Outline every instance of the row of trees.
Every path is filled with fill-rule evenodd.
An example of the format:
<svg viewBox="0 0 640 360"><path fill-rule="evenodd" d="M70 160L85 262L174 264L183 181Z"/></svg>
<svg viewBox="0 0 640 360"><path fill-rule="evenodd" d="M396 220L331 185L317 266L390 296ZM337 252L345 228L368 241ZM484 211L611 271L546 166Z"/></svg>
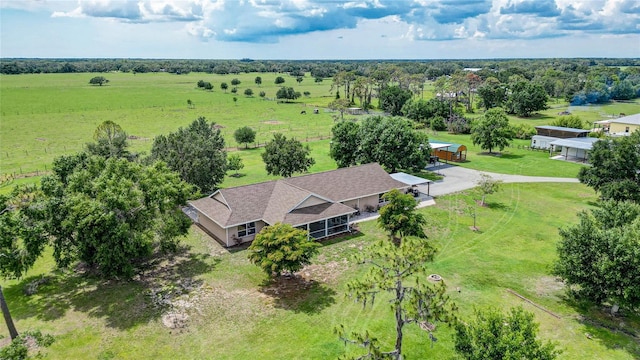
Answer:
<svg viewBox="0 0 640 360"><path fill-rule="evenodd" d="M637 98L640 93L640 72L637 59L535 59L487 60L397 61L258 61L202 60L58 59L0 59L0 73L10 74L50 72L166 72L182 74L194 71L221 74L234 74L256 72L287 73L300 83L308 72L317 82L332 77L332 90L354 103L358 100L363 108L371 108L373 98L380 98L384 87L395 85L419 95L423 94L425 81L435 81L437 92L464 103L468 111L472 111L476 93L480 96L484 107L502 106L510 112L527 115L543 93L552 98L563 98L576 104L605 102L611 100L626 100ZM536 94L535 99L527 99L511 94L515 92ZM279 85L284 82L285 77L278 76ZM256 79L256 85L260 86L262 79ZM474 72L464 71L474 67ZM523 101L526 106L518 106Z"/></svg>

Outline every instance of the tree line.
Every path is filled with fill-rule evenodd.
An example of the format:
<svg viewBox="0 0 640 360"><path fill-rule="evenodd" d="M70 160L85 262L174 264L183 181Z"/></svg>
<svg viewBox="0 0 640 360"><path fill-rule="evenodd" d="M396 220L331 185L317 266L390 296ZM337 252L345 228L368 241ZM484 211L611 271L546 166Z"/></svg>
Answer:
<svg viewBox="0 0 640 360"><path fill-rule="evenodd" d="M477 79L464 84L466 96L472 97L474 92L479 90L480 85L488 81L492 85L493 99L499 98L505 86L507 92L514 91L514 83L529 82L541 87L549 97L565 99L577 105L588 103L602 103L611 100L626 100L638 97L640 82L640 59L518 59L434 60L344 60L339 61L301 60L219 60L105 59L20 59L2 58L0 62L0 74L97 72L104 73L113 71L139 73L154 72L166 72L176 74L187 74L191 72L202 72L222 75L258 72L283 73L298 79L308 73L317 80L339 77L333 80L339 88L345 85L343 97L348 97L353 103L357 97L365 109L371 103L372 89L380 93L380 84L389 82L382 78L387 77L402 88L411 88L415 91L422 91L421 86L426 80L435 81L439 78L455 77L455 73L464 73L466 69L473 69ZM460 83L454 78L453 84L442 89L450 93L452 89L461 96ZM359 84L363 78L374 85ZM350 91L351 83L359 90L355 92ZM515 89L519 91L523 85L517 85ZM526 114L526 108L518 111ZM473 104L473 98L467 102Z"/></svg>

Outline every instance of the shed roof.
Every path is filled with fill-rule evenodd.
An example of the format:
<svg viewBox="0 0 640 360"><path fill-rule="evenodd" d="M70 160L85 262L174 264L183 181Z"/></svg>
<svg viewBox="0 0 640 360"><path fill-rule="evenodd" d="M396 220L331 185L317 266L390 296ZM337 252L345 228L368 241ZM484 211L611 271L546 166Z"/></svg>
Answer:
<svg viewBox="0 0 640 360"><path fill-rule="evenodd" d="M589 130L573 128L555 126L543 125L541 126L535 126L536 129L542 129L560 131L576 133L582 134L580 133L587 133L591 131Z"/></svg>
<svg viewBox="0 0 640 360"><path fill-rule="evenodd" d="M584 138L577 138L559 139L549 143L552 145L588 150L591 150L594 143L598 141L598 138L593 138L588 137Z"/></svg>
<svg viewBox="0 0 640 360"><path fill-rule="evenodd" d="M439 141L433 140L429 140L429 143L432 149L437 149L443 151L451 152L455 153L458 152L461 147L465 147L466 148L465 146L461 144L451 143L447 143Z"/></svg>
<svg viewBox="0 0 640 360"><path fill-rule="evenodd" d="M402 172L398 172L400 173L396 173L390 174L391 177L396 180L411 186L416 185L431 183L433 181L419 177L409 174Z"/></svg>

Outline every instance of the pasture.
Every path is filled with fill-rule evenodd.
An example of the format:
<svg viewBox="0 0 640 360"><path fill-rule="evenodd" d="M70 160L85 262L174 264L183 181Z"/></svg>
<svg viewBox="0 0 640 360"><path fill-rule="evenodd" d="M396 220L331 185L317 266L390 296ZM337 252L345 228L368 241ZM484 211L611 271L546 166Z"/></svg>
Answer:
<svg viewBox="0 0 640 360"><path fill-rule="evenodd" d="M346 282L362 274L365 268L352 262L350 256L383 235L374 220L360 224L361 234L324 243L319 256L301 272L302 279L286 279L271 285L258 268L247 261L245 251L239 249L225 250L194 227L184 242L184 252L170 259L153 261L144 273L130 281L103 281L84 274L53 271L51 257L45 257L23 280L6 282L3 286L18 330L37 329L56 335L56 342L45 350L48 359L91 358L99 359L178 358L204 358L229 359L248 358L259 354L261 359L330 359L344 353L357 354L360 348L344 345L331 331L339 323L352 330L369 330L389 346L394 342L393 317L384 296L377 299L373 306L365 308L346 297ZM449 294L459 307L461 317L469 316L475 307L497 306L504 309L520 305L534 314L541 327L540 336L557 342L564 351L560 359L633 359L640 356L640 344L637 337L640 320L636 317L612 318L599 310L590 310L566 296L563 287L549 273L558 239L557 227L576 221L576 212L591 206L595 200L594 192L582 185L568 184L507 184L501 192L488 197L489 206L477 209L478 233L469 230L472 220L467 211L479 194L471 190L437 199L437 205L419 210L428 218L428 235L440 250L430 269L445 278ZM405 355L411 358L454 359L452 329L439 323L436 332L437 342L432 345L424 331L414 325L406 326ZM180 313L189 315L182 327L171 329L165 325L167 314ZM35 280L43 281L35 295L24 296L25 286ZM159 295L173 294L174 306L155 305ZM511 289L559 317L555 317L509 293Z"/></svg>
<svg viewBox="0 0 640 360"><path fill-rule="evenodd" d="M201 115L219 125L229 147L238 147L232 135L237 128L249 125L257 131L256 141L262 143L269 140L273 132L283 132L304 141L329 137L333 120L330 113L321 108L319 114L312 114L315 106L324 107L334 98L329 92L331 80L317 84L308 75L300 85L291 76L280 74L244 74L223 76L210 74L175 75L164 73L145 74L109 73L104 75L110 82L104 86L89 85L89 79L96 74L44 74L11 76L1 75L0 80L1 137L0 158L3 174L10 173L25 174L45 171L54 157L81 150L86 142L92 141L94 129L105 120L117 122L132 138L132 151L149 152L154 136L174 131L187 125ZM285 76L285 84L302 93L308 91L312 95L298 99L294 104L260 99L258 93L263 90L266 94L265 98L274 99L278 88L274 83L275 76ZM213 91L198 90L196 83L201 79L211 82L215 87ZM241 81L236 95L231 92L233 77ZM248 87L254 90L254 97L248 97L243 94ZM254 84L255 76L262 76L262 86ZM222 81L230 85L226 92L220 89ZM299 114L306 109L307 115ZM194 105L189 108L187 100Z"/></svg>
<svg viewBox="0 0 640 360"><path fill-rule="evenodd" d="M54 157L82 150L85 143L91 141L95 128L105 120L117 122L132 138L130 142L133 151L148 153L155 136L173 131L185 126L198 117L203 116L218 125L231 152L241 145L234 142L233 133L238 127L249 126L257 131L256 143L263 143L269 140L274 132L281 132L310 144L315 151L325 148L316 160L320 164L331 163L327 156L327 142L322 142L330 137L335 115L325 106L335 98L335 92L331 92L331 78L317 84L308 74L299 85L293 76L274 73L258 73L231 75L192 73L185 75L162 73L133 74L129 73L113 73L101 74L111 81L106 86L92 86L87 82L96 74L76 73L65 74L0 75L0 173L33 176L46 172ZM603 106L568 107L566 103L551 102L551 108L529 118L510 117L513 123L527 123L533 125L545 125L558 117L558 112L568 109L589 122L606 118L614 114L640 112L640 101L628 103L615 103ZM300 93L309 92L310 96L304 96L291 103L280 103L274 100L278 86L273 83L277 75L285 78L284 86L291 86ZM471 145L468 136L436 135L430 137ZM196 87L197 80L210 81L214 87L213 91L206 91ZM231 81L235 78L241 81L236 94L231 93ZM334 167L318 165L311 171L327 170ZM245 96L243 91L250 87L255 94L251 97ZM226 92L219 87L223 81L230 85ZM431 86L427 84L424 97L429 99ZM258 75L263 79L259 87L254 81ZM260 90L266 93L265 100L259 97ZM312 114L315 108L319 108L319 114ZM472 116L479 116L482 112L478 110ZM528 143L515 141L515 145ZM187 105L190 99L193 106Z"/></svg>

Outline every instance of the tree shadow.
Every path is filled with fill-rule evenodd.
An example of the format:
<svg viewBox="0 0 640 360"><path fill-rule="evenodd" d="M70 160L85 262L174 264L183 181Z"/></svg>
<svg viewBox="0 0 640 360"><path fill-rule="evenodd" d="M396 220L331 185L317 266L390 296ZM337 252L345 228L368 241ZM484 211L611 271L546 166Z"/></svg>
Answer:
<svg viewBox="0 0 640 360"><path fill-rule="evenodd" d="M520 154L506 153L502 153L500 157L503 159L519 159L524 157L525 156Z"/></svg>
<svg viewBox="0 0 640 360"><path fill-rule="evenodd" d="M335 303L335 299L336 291L330 288L324 284L312 279L308 280L301 276L295 274L290 276L281 276L275 279L265 280L261 285L259 291L273 299L275 307L296 312L297 313L316 314Z"/></svg>
<svg viewBox="0 0 640 360"><path fill-rule="evenodd" d="M590 301L578 298L573 294L569 292L560 297L561 301L574 309L579 314L576 319L581 324L586 328L584 336L593 341L596 341L608 348L617 350L622 349L628 352L634 358L640 358L640 314L625 311L621 309L615 316L610 314L610 307L598 305Z"/></svg>
<svg viewBox="0 0 640 360"><path fill-rule="evenodd" d="M484 206L490 209L495 210L501 210L503 211L508 209L509 207L503 203L499 202L486 202L485 200L485 204Z"/></svg>
<svg viewBox="0 0 640 360"><path fill-rule="evenodd" d="M202 280L196 278L200 275L212 271L220 260L205 254L193 254L184 248L170 257L156 257L145 263L140 273L130 280L107 280L99 278L88 270L66 271L56 271L48 275L29 277L5 289L5 294L14 318L18 320L32 318L44 321L51 321L62 318L70 311L81 312L92 318L104 319L107 326L123 330L161 317L164 309L155 304L153 295L163 291L167 292L177 288L181 289L182 293L188 293L202 286ZM33 295L27 295L25 292L36 280L39 284Z"/></svg>

